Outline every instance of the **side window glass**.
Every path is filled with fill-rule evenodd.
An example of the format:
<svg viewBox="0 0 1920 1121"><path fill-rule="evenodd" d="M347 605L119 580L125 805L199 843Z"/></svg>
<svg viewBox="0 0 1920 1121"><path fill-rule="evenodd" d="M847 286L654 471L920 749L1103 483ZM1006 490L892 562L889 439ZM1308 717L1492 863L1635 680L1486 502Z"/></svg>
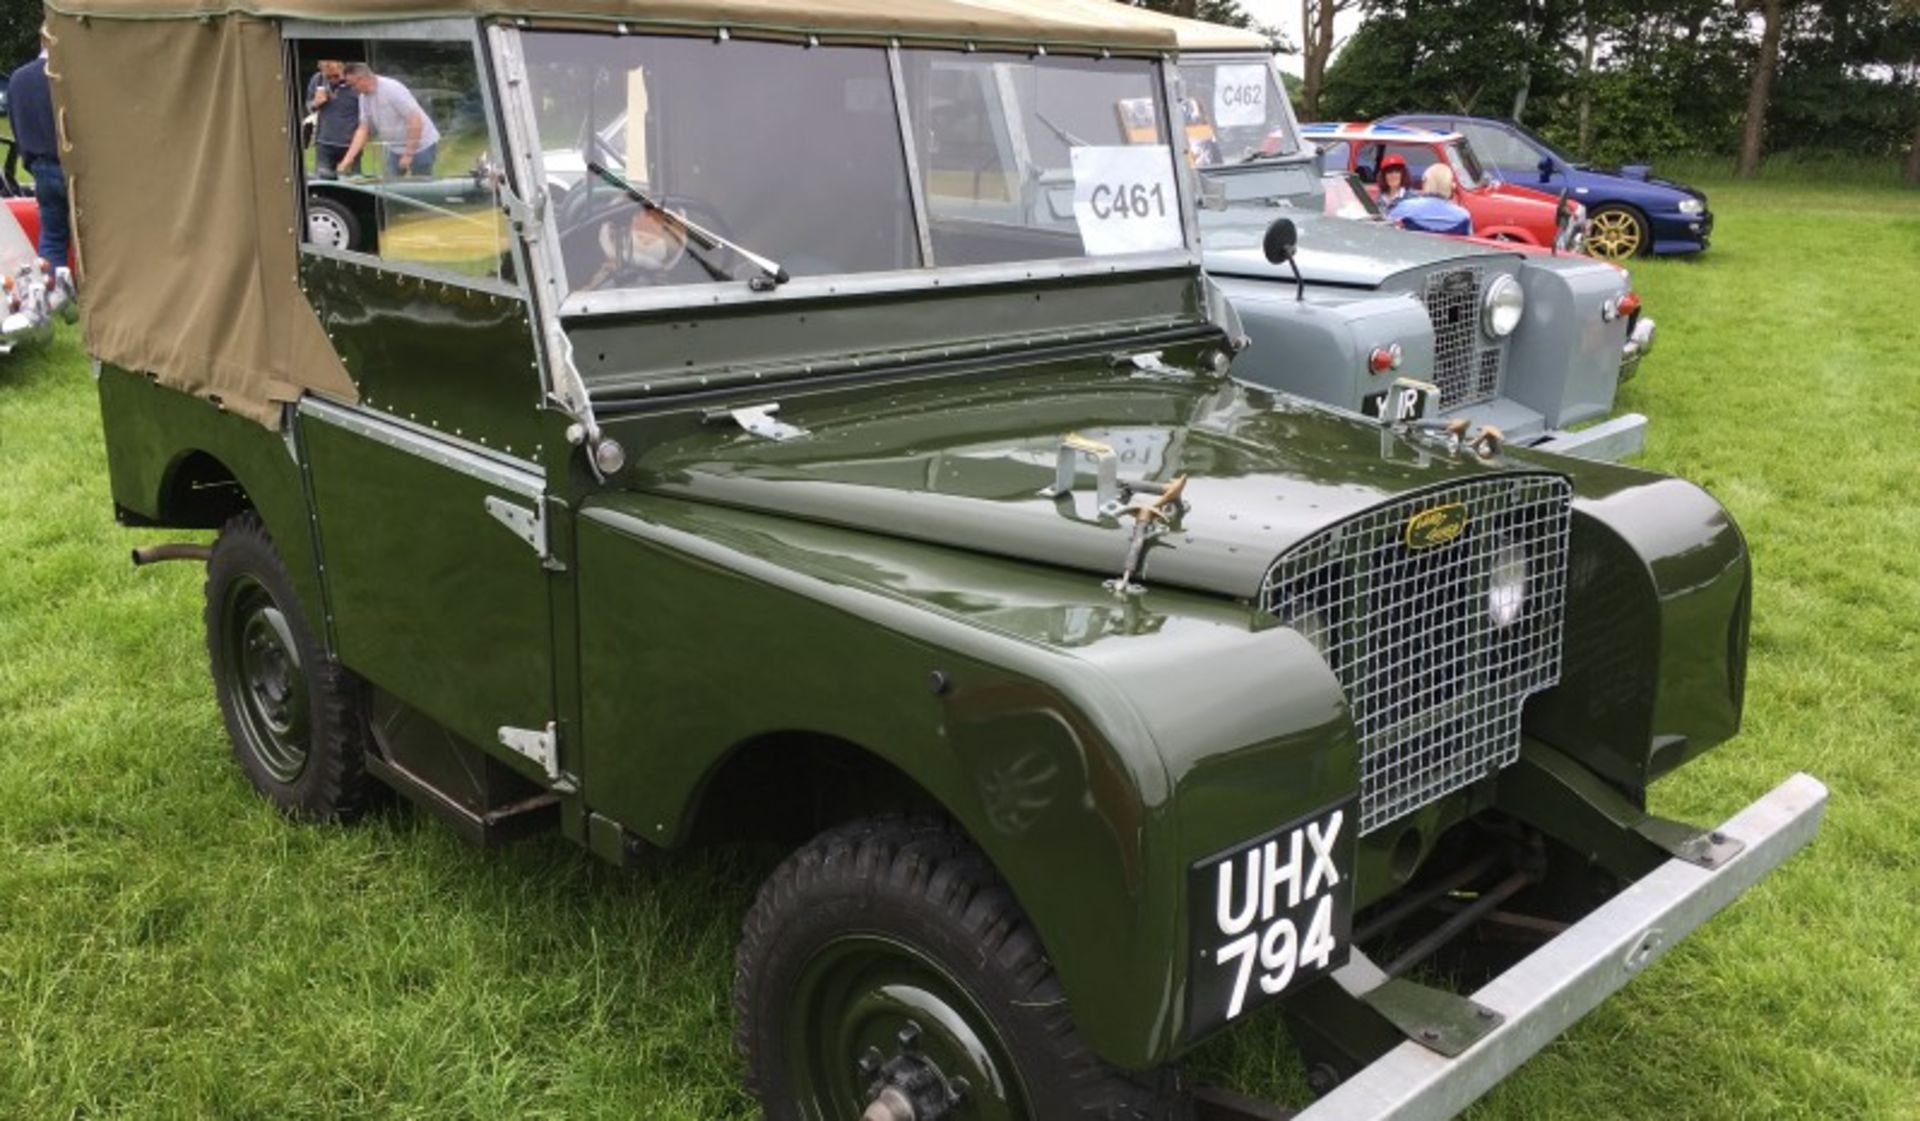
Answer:
<svg viewBox="0 0 1920 1121"><path fill-rule="evenodd" d="M1339 141L1323 146L1318 157L1320 168L1325 172L1346 172L1350 167L1351 144L1346 141Z"/></svg>
<svg viewBox="0 0 1920 1121"><path fill-rule="evenodd" d="M314 40L295 43L295 105L299 118L300 164L308 218L305 241L317 247L361 253L472 278L513 280L508 229L496 195L497 161L492 152L473 48L469 42Z"/></svg>
<svg viewBox="0 0 1920 1121"><path fill-rule="evenodd" d="M1532 169L1538 163L1539 155L1517 137L1503 129L1477 124L1465 124L1460 130L1471 144L1476 154L1484 164L1505 169Z"/></svg>

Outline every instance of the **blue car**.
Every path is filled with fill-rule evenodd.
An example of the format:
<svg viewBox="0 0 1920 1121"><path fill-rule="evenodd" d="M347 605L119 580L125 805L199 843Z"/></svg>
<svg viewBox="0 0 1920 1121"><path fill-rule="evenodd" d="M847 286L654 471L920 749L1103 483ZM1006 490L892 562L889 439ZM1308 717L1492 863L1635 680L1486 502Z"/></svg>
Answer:
<svg viewBox="0 0 1920 1121"><path fill-rule="evenodd" d="M1708 248L1714 221L1704 193L1682 184L1653 178L1644 164L1605 170L1575 162L1534 133L1513 121L1451 114L1412 113L1386 118L1381 122L1464 134L1482 162L1512 183L1531 186L1556 194L1565 186L1587 209L1589 220L1585 252L1618 261L1644 254L1698 253Z"/></svg>

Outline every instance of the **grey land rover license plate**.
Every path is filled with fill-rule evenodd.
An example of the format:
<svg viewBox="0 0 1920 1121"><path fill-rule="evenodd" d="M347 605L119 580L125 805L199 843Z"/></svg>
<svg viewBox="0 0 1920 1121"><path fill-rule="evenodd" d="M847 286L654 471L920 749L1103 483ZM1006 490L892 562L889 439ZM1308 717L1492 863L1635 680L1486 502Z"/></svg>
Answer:
<svg viewBox="0 0 1920 1121"><path fill-rule="evenodd" d="M1196 863L1190 871L1189 890L1192 945L1189 978L1188 1035L1199 1036L1346 963L1351 936L1356 805L1350 800L1316 812L1240 846Z"/></svg>

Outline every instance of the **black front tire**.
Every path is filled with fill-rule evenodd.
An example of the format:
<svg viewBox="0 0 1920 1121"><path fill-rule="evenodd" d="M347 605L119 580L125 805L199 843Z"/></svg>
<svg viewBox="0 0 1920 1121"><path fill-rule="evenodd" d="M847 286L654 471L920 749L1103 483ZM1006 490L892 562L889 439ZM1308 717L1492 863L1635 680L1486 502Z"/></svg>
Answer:
<svg viewBox="0 0 1920 1121"><path fill-rule="evenodd" d="M301 820L346 820L360 814L374 784L364 768L370 734L363 685L328 655L311 633L285 565L257 515L248 511L225 522L207 566L205 620L212 678L235 759L255 788L286 815Z"/></svg>
<svg viewBox="0 0 1920 1121"><path fill-rule="evenodd" d="M747 1085L772 1121L858 1121L889 1088L927 1104L913 1114L959 1121L1016 1120L1189 1121L1192 1111L1173 1067L1141 1073L1122 1071L1099 1060L1081 1037L1040 939L986 858L953 826L932 820L885 817L852 823L824 833L785 861L764 885L746 920L736 960L736 1043L747 1062Z"/></svg>

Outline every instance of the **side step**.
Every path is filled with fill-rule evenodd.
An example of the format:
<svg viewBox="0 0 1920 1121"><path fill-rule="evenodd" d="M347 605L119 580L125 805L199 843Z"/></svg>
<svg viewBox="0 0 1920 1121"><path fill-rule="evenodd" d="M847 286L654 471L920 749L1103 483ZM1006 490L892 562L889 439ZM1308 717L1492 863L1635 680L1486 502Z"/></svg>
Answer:
<svg viewBox="0 0 1920 1121"><path fill-rule="evenodd" d="M371 724L375 748L365 758L368 772L412 802L438 815L464 839L481 846L492 846L559 826L559 797L516 769L376 687L371 693Z"/></svg>
<svg viewBox="0 0 1920 1121"><path fill-rule="evenodd" d="M370 754L365 761L368 772L413 803L436 814L465 840L478 846L491 847L557 827L559 796L551 792L543 792L517 802L483 812L471 810L410 770L379 756Z"/></svg>

